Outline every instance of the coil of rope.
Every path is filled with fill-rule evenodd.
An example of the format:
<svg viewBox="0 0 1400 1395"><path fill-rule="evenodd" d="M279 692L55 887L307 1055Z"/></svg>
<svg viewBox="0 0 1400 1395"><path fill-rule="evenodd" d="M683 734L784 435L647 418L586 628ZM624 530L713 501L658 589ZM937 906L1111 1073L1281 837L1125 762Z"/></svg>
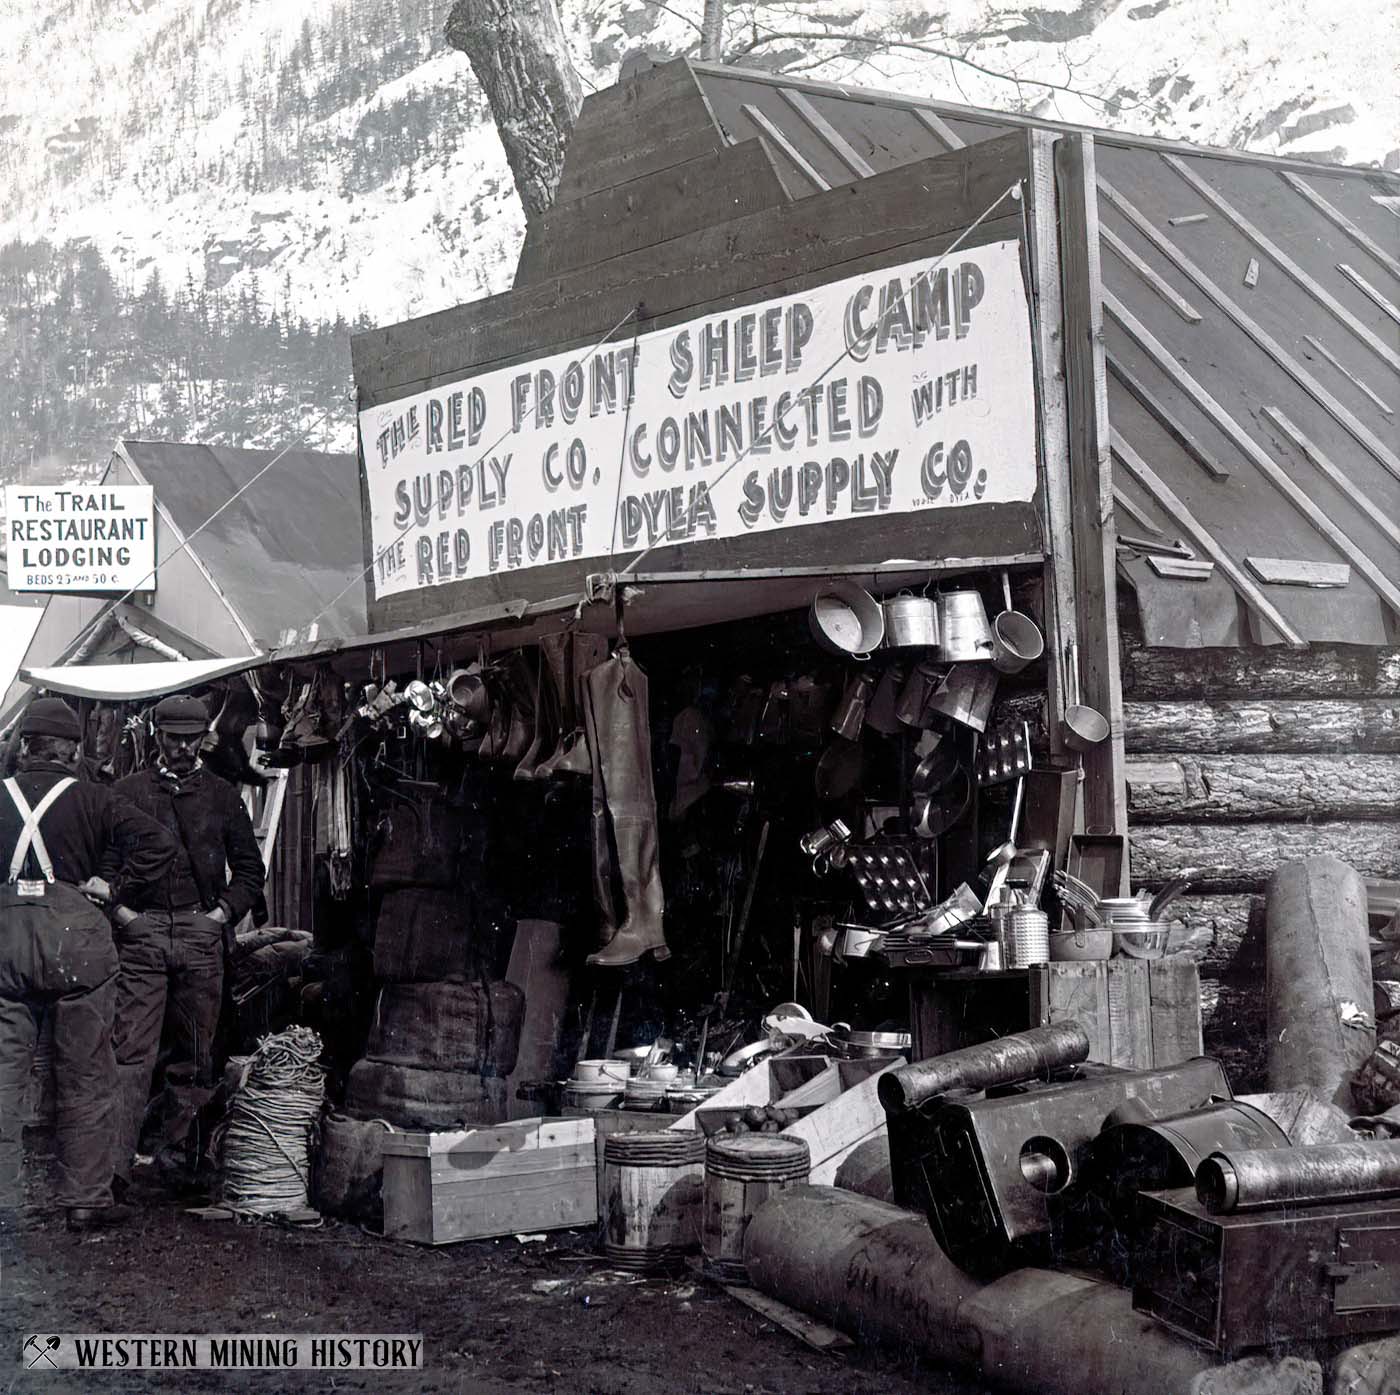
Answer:
<svg viewBox="0 0 1400 1395"><path fill-rule="evenodd" d="M318 1035L308 1028L295 1026L260 1041L231 1100L222 1129L222 1204L235 1212L254 1216L285 1215L309 1210L308 1194L312 1140L324 1098L325 1074L318 1062L323 1046Z"/></svg>

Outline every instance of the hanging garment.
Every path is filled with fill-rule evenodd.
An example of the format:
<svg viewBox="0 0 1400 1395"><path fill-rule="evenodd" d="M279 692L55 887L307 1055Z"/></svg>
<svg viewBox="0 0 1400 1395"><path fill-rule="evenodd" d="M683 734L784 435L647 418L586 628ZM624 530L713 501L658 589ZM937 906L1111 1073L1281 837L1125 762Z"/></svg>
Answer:
<svg viewBox="0 0 1400 1395"><path fill-rule="evenodd" d="M652 774L647 676L632 660L624 642L612 658L594 668L585 683L587 732L593 771L593 802L590 824L592 838L595 893L603 921L601 950L587 958L590 965L619 966L634 963L650 951L658 961L671 957L663 933L664 898L659 867L657 814ZM620 903L613 891L621 889Z"/></svg>

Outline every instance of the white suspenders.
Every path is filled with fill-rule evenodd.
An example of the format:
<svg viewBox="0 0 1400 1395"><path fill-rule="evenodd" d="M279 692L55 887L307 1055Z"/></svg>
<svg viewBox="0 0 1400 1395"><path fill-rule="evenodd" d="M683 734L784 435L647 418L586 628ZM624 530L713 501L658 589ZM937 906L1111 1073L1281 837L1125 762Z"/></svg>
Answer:
<svg viewBox="0 0 1400 1395"><path fill-rule="evenodd" d="M51 883L55 880L53 866L40 830L40 821L59 796L71 785L77 783L73 777L65 777L56 783L32 811L14 778L4 780L4 784L22 820L22 825L9 870L8 880L11 884L20 880L31 845L39 864L45 881Z"/></svg>

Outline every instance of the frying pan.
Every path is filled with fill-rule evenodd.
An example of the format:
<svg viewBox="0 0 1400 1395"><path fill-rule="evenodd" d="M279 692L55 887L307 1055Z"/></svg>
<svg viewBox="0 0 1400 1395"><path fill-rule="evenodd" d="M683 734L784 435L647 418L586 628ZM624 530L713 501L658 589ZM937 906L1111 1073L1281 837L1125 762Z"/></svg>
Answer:
<svg viewBox="0 0 1400 1395"><path fill-rule="evenodd" d="M911 779L911 791L916 800L928 798L942 790L953 778L959 768L959 762L949 737L940 736L933 748L918 762Z"/></svg>
<svg viewBox="0 0 1400 1395"><path fill-rule="evenodd" d="M965 764L959 762L949 781L938 793L915 801L916 835L926 838L936 838L954 826L966 814L971 802L973 782Z"/></svg>

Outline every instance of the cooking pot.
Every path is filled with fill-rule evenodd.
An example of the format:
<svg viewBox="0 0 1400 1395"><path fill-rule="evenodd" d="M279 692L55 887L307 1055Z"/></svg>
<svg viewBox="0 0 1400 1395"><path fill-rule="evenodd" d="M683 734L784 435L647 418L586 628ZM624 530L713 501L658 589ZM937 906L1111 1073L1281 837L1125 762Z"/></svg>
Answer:
<svg viewBox="0 0 1400 1395"><path fill-rule="evenodd" d="M939 643L938 608L936 602L925 596L915 596L905 591L883 601L886 646L892 648L920 647L927 648L937 647Z"/></svg>
<svg viewBox="0 0 1400 1395"><path fill-rule="evenodd" d="M1007 609L996 616L992 626L992 666L1000 672L1010 674L1019 672L1043 653L1044 639L1038 626L1028 615Z"/></svg>
<svg viewBox="0 0 1400 1395"><path fill-rule="evenodd" d="M938 599L938 628L941 638L942 658L949 662L967 662L987 659L991 656L993 641L984 603L979 592L969 590L944 592Z"/></svg>
<svg viewBox="0 0 1400 1395"><path fill-rule="evenodd" d="M884 638L884 614L880 605L870 593L852 582L839 580L825 584L814 597L809 610L809 626L818 645L837 657L867 660Z"/></svg>
<svg viewBox="0 0 1400 1395"><path fill-rule="evenodd" d="M490 708L490 700L483 677L477 667L473 666L466 669L455 670L450 675L446 684L447 695L454 704L465 711L467 715L478 721L486 719Z"/></svg>

